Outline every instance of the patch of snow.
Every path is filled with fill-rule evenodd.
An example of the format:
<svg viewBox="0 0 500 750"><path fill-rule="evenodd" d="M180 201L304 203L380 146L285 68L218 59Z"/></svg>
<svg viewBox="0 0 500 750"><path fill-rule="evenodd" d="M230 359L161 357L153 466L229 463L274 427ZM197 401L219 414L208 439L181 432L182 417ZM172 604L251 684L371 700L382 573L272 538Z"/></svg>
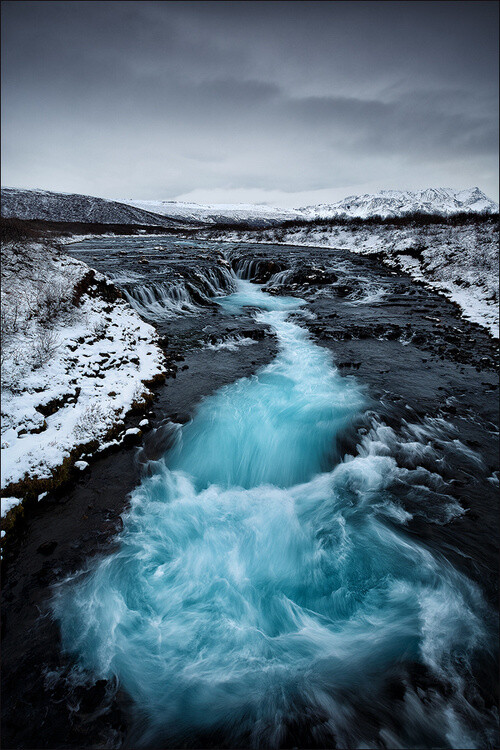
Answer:
<svg viewBox="0 0 500 750"><path fill-rule="evenodd" d="M152 201L128 200L123 202L136 208L166 217L193 222L200 222L212 224L240 222L251 222L274 223L300 218L301 212L294 209L287 209L269 205L249 204L201 204L173 201Z"/></svg>
<svg viewBox="0 0 500 750"><path fill-rule="evenodd" d="M75 467L82 471L88 468L89 464L88 462L81 460L75 462Z"/></svg>
<svg viewBox="0 0 500 750"><path fill-rule="evenodd" d="M1 486L5 487L24 478L50 478L54 469L62 464L74 448L96 440L100 442L111 427L119 422L135 401L139 400L147 389L143 383L165 370L165 357L157 343L156 329L141 319L125 300L105 301L94 288L91 296L85 292L77 306L73 301L75 286L90 269L85 263L70 257L55 245L30 243L21 247L6 245L3 249L2 280L2 309L5 323L3 327ZM96 273L96 281L106 282L104 277Z"/></svg>
<svg viewBox="0 0 500 750"><path fill-rule="evenodd" d="M21 503L21 499L16 497L4 497L0 499L1 511L1 517L3 517L14 507L15 507Z"/></svg>

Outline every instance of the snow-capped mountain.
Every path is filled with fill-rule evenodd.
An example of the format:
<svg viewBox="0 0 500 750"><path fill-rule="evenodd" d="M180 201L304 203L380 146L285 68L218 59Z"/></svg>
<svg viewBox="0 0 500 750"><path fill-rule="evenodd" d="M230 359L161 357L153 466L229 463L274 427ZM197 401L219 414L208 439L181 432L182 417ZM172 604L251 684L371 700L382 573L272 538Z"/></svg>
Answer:
<svg viewBox="0 0 500 750"><path fill-rule="evenodd" d="M389 217L395 217L414 212L427 213L434 213L446 215L462 212L498 212L499 208L498 204L490 200L479 188L475 187L457 192L449 188L430 188L425 190L415 191L382 190L378 193L359 196L350 196L338 202L331 204L319 204L298 209L303 218L311 219L344 216L366 218L374 216Z"/></svg>
<svg viewBox="0 0 500 750"><path fill-rule="evenodd" d="M478 187L457 191L447 188L434 188L418 191L383 190L376 194L357 196L350 196L336 203L315 205L293 209L281 208L267 205L249 204L201 204L171 201L148 201L128 200L123 202L151 213L179 219L212 224L229 223L257 223L261 225L271 224L300 219L330 218L337 216L348 216L366 218L373 216L394 217L415 212L434 213L446 215L462 212L498 212L498 205L484 194Z"/></svg>
<svg viewBox="0 0 500 750"><path fill-rule="evenodd" d="M158 225L169 227L187 223L193 225L244 224L259 227L274 226L286 221L327 218L342 216L367 218L372 216L395 217L414 212L433 213L447 215L460 212L498 212L498 204L487 197L478 187L457 191L447 188L431 188L420 191L383 190L376 194L348 197L336 203L316 205L293 209L257 204L201 204L171 201L147 201L137 200L115 201L84 195L59 193L42 190L28 190L12 188L1 188L1 216L52 221L85 223Z"/></svg>
<svg viewBox="0 0 500 750"><path fill-rule="evenodd" d="M300 211L261 204L198 204L188 202L127 200L122 202L140 209L165 216L197 222L203 222L209 224L255 222L261 224L273 224L302 217Z"/></svg>
<svg viewBox="0 0 500 750"><path fill-rule="evenodd" d="M61 222L72 222L110 224L118 224L159 225L167 227L175 226L182 222L181 216L178 220L171 220L166 217L114 201L85 195L60 193L43 190L32 190L2 187L1 192L1 216L9 219L13 217L24 220L39 220Z"/></svg>

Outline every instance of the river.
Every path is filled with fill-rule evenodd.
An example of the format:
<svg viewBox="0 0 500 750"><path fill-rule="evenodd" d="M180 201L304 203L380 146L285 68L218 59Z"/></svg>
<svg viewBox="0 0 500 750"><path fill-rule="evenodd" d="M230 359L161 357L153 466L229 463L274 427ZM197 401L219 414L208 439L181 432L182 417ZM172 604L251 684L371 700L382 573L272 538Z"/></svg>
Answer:
<svg viewBox="0 0 500 750"><path fill-rule="evenodd" d="M291 288L292 272L275 267L284 249L258 251L242 246L226 248L205 243L130 239L90 240L78 246L78 255L113 277L136 307L176 344L192 351L191 368L205 356L247 358L262 345L252 331L265 331L276 347L268 362L206 394L183 420L168 419L169 443L148 460L123 516L123 527L111 551L89 558L83 567L57 579L49 603L61 633L62 650L72 660L74 680L99 680L128 697L126 747L304 747L469 748L495 746L497 718L489 687L494 678L496 625L493 544L484 526L492 518L495 492L493 406L495 377L435 347L447 342L446 331L463 324L447 302L364 259L294 248L289 255L313 280ZM421 331L436 331L430 312L437 310L444 333L417 339ZM159 394L157 440L166 426ZM267 285L251 281L269 269ZM488 346L478 333L477 351ZM318 262L331 276L320 278ZM363 324L372 335L360 335Z"/></svg>

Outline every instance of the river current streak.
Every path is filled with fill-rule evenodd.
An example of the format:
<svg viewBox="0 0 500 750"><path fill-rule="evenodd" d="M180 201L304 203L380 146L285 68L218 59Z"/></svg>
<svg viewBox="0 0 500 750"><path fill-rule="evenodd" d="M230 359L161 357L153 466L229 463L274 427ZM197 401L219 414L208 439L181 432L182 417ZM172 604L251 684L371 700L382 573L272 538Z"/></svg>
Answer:
<svg viewBox="0 0 500 750"><path fill-rule="evenodd" d="M134 492L117 551L60 588L54 602L65 649L95 676L116 679L132 699L136 711L133 746L250 747L478 747L483 742L482 721L465 697L475 652L488 650L483 603L479 589L453 568L403 532L405 513L389 491L398 469L394 458L361 448L355 456L338 456L336 439L365 406L364 394L354 379L339 376L327 351L313 344L305 329L289 318L302 304L300 300L266 295L258 285L239 280L237 292L216 300L235 316L242 307L257 307L257 317L275 330L280 349L275 360L256 374L223 388L201 403L192 421L180 430L176 444ZM443 686L423 697L407 677L413 664ZM391 695L390 686L397 682L406 686L396 701Z"/></svg>

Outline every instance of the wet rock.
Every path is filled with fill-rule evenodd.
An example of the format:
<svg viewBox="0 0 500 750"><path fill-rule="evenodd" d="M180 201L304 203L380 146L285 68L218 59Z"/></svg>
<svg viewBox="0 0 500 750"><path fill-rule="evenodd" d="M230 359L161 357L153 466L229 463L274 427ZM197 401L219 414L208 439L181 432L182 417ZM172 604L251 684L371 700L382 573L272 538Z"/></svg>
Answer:
<svg viewBox="0 0 500 750"><path fill-rule="evenodd" d="M48 555L52 554L56 547L58 543L55 541L45 541L37 548L37 552L44 555Z"/></svg>
<svg viewBox="0 0 500 750"><path fill-rule="evenodd" d="M140 443L142 438L142 430L139 428L130 428L123 434L123 443L126 447Z"/></svg>
<svg viewBox="0 0 500 750"><path fill-rule="evenodd" d="M98 681L90 687L79 686L75 691L75 696L79 705L79 710L85 713L93 713L102 706L106 698L107 689L107 681L103 679Z"/></svg>
<svg viewBox="0 0 500 750"><path fill-rule="evenodd" d="M336 293L339 298L344 298L355 292L355 286L351 284L347 284L339 284L334 287Z"/></svg>
<svg viewBox="0 0 500 750"><path fill-rule="evenodd" d="M263 284L268 282L273 275L288 268L286 264L279 261L261 258L254 259L244 258L234 258L231 265L236 272L244 273L245 277L257 283Z"/></svg>
<svg viewBox="0 0 500 750"><path fill-rule="evenodd" d="M256 341L260 341L264 339L266 335L266 330L261 328L254 328L256 329L245 330L241 332L245 337L250 338Z"/></svg>
<svg viewBox="0 0 500 750"><path fill-rule="evenodd" d="M320 285L333 284L338 280L338 276L333 272L317 267L306 267L295 270L287 279L287 285L297 284L303 286Z"/></svg>
<svg viewBox="0 0 500 750"><path fill-rule="evenodd" d="M336 365L340 369L350 369L357 370L361 367L361 362L341 362Z"/></svg>
<svg viewBox="0 0 500 750"><path fill-rule="evenodd" d="M419 333L415 333L412 338L412 343L418 346L419 345L425 344L427 341L427 336L420 332Z"/></svg>

